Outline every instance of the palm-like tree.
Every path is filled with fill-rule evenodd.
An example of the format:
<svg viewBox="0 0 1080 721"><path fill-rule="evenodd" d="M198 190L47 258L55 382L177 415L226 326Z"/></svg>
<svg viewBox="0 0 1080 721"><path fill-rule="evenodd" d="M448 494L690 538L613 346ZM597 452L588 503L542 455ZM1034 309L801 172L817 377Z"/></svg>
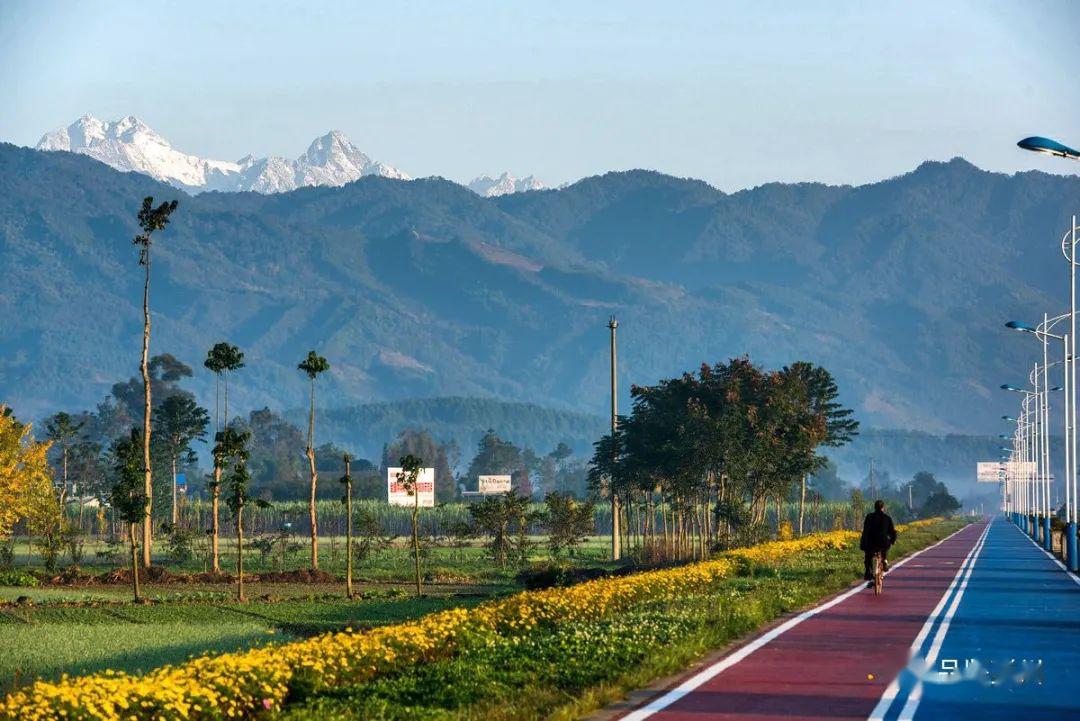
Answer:
<svg viewBox="0 0 1080 721"><path fill-rule="evenodd" d="M133 240L133 244L139 247L139 263L145 270L143 301L144 326L140 369L144 388L144 406L142 450L143 458L143 483L144 505L142 523L142 535L143 539L142 558L143 565L148 568L151 564L152 538L152 475L150 454L152 401L151 394L151 380L149 368L149 347L151 331L149 300L151 253L154 233L165 228L178 205L176 200L165 202L154 208L153 197L149 196L144 199L137 217L141 232Z"/></svg>
<svg viewBox="0 0 1080 721"><path fill-rule="evenodd" d="M223 375L225 380L224 406L225 426L229 423L228 408L228 373L244 367L244 354L238 347L223 341L215 344L208 352L203 366L215 373L215 442L222 429L220 421L219 391ZM211 540L212 572L220 572L219 550L220 514L221 466L217 452L213 453L214 463L213 479L210 485L212 497L212 519Z"/></svg>
<svg viewBox="0 0 1080 721"><path fill-rule="evenodd" d="M310 407L307 446L305 452L309 462L310 483L309 515L311 531L311 569L318 570L318 535L316 505L316 494L318 477L314 450L315 382L317 376L330 368L326 358L319 355L312 349L303 361L298 365L298 369L306 373L310 381Z"/></svg>

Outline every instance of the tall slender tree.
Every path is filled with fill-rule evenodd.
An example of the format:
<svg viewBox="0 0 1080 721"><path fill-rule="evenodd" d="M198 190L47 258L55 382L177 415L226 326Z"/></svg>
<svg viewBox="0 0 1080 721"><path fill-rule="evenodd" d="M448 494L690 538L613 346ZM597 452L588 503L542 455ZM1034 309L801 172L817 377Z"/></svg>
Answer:
<svg viewBox="0 0 1080 721"><path fill-rule="evenodd" d="M316 466L314 439L315 405L315 382L318 375L329 370L330 366L326 359L311 350L303 361L298 365L298 369L306 374L310 381L310 404L308 438L305 452L309 462L310 485L309 513L311 541L311 569L318 570L318 530L316 500L317 482L318 476Z"/></svg>
<svg viewBox="0 0 1080 721"><path fill-rule="evenodd" d="M171 470L171 523L174 527L178 522L178 507L177 468L180 461L195 462L195 455L191 445L195 440L204 441L206 436L206 429L209 422L208 412L197 404L192 397L182 394L177 394L168 397L154 409L154 420L157 431L162 434L162 444L167 454Z"/></svg>
<svg viewBox="0 0 1080 721"><path fill-rule="evenodd" d="M75 423L70 415L65 412L58 412L46 421L46 430L47 438L60 448L61 456L61 482L58 496L61 510L63 510L69 487L68 465L69 453L72 443L77 437L85 422Z"/></svg>
<svg viewBox="0 0 1080 721"><path fill-rule="evenodd" d="M244 367L244 353L236 346L223 341L216 343L208 352L203 366L215 373L215 443L221 430L219 394L223 376L225 385L224 404L225 426L229 424L228 397L228 373ZM222 471L216 451L213 455L214 462L213 477L209 484L211 493L211 551L212 571L216 573L220 572L219 542L220 536L220 499Z"/></svg>
<svg viewBox="0 0 1080 721"><path fill-rule="evenodd" d="M152 471L150 454L152 401L149 362L149 348L151 333L151 322L149 304L151 253L154 233L163 230L169 223L171 214L177 209L178 201L174 200L162 203L155 208L153 198L149 196L144 198L138 217L140 232L132 241L139 249L139 264L145 268L143 295L143 336L140 368L144 387L143 408L143 439L142 443L143 465L144 505L142 523L142 560L145 567L151 566L152 546Z"/></svg>

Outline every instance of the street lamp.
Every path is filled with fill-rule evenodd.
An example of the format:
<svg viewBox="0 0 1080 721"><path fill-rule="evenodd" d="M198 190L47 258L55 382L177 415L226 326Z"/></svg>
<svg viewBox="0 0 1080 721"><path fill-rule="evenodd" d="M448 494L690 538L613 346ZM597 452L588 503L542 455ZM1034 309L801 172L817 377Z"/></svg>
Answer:
<svg viewBox="0 0 1080 721"><path fill-rule="evenodd" d="M1049 435L1050 422L1048 389L1049 385L1049 368L1064 363L1065 400L1064 407L1064 435L1065 475L1064 482L1066 511L1071 514L1075 501L1075 496L1070 487L1070 479L1075 477L1074 467L1076 463L1075 422L1074 395L1068 391L1075 378L1070 347L1070 336L1055 333L1051 330L1063 320L1072 317L1071 313L1051 318L1045 313L1043 321L1034 327L1018 321L1010 321L1005 324L1007 328L1030 334L1041 342L1043 358L1042 369L1042 392L1038 410L1039 423L1043 432L1039 448L1039 475L1042 480L1040 489L1042 497L1039 511L1042 518L1043 546L1052 551L1050 528L1050 497L1051 493ZM1048 339L1060 341L1063 347L1063 359L1052 363L1048 361ZM1032 375L1032 381L1038 391L1039 369L1037 365ZM1061 386L1055 386L1052 390L1060 390ZM1066 254L1067 258L1071 256L1071 252Z"/></svg>
<svg viewBox="0 0 1080 721"><path fill-rule="evenodd" d="M1067 490L1067 500L1071 497L1072 504L1067 506L1068 518L1066 552L1071 570L1080 571L1077 543L1077 441L1076 421L1077 389L1074 363L1067 348L1065 356L1069 362L1066 373L1066 391L1069 422L1066 428L1066 446L1071 456L1072 465L1066 469L1065 485ZM1070 229L1062 239L1062 252L1069 264L1070 322L1068 337L1073 339L1072 344L1076 345L1076 278L1078 229L1076 216L1073 215ZM1055 140L1039 136L1030 136L1019 141L1018 146L1023 149L1073 160L1080 160L1080 152Z"/></svg>

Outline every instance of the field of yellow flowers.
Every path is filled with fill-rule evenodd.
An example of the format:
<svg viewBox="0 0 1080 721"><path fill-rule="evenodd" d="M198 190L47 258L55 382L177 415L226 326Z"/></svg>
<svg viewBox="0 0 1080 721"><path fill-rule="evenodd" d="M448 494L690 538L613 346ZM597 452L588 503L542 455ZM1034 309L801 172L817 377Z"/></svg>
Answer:
<svg viewBox="0 0 1080 721"><path fill-rule="evenodd" d="M747 565L779 565L796 562L815 553L852 548L857 542L857 532L837 531L731 551L710 560L680 567L589 581L576 586L524 592L472 608L442 611L414 621L358 632L333 633L298 642L258 648L244 652L198 658L181 665L163 667L141 676L107 672L49 682L39 681L0 700L0 719L30 721L58 719L115 721L233 719L270 717L291 699L331 689L351 687L415 666L450 659L463 649L502 643L609 617L623 611L708 592ZM899 528L901 532L936 523L930 519Z"/></svg>

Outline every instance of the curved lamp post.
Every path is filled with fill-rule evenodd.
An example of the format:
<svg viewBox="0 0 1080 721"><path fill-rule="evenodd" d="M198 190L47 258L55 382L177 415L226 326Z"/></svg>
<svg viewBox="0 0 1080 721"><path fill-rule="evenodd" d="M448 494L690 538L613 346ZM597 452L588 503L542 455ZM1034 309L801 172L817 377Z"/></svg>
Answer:
<svg viewBox="0 0 1080 721"><path fill-rule="evenodd" d="M1065 358L1070 360L1066 374L1067 381L1066 404L1070 409L1070 422L1066 429L1066 444L1072 460L1072 467L1068 468L1065 484L1072 501L1071 506L1067 510L1066 553L1071 571L1080 570L1077 551L1077 479L1076 475L1077 447L1076 418L1077 392L1074 364L1067 350ZM1076 330L1076 284L1075 280L1077 260L1076 247L1078 238L1076 216L1073 215L1070 229L1062 239L1062 252L1069 264L1070 319L1069 334L1075 346ZM1072 160L1080 160L1080 152L1055 140L1040 136L1031 136L1021 140L1016 144L1023 149Z"/></svg>

